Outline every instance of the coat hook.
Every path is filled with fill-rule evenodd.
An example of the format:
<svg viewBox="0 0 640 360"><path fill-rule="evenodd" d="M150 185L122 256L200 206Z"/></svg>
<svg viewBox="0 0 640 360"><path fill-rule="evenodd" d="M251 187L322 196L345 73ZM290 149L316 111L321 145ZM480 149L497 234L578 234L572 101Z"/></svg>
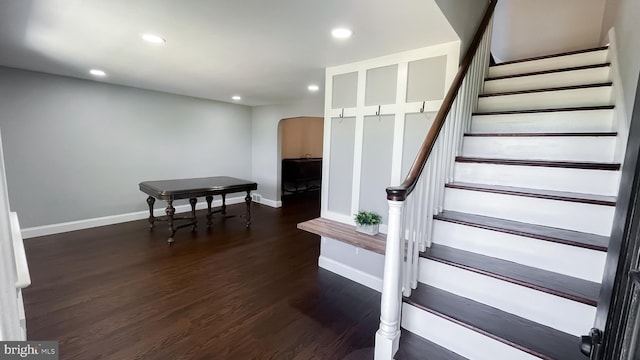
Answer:
<svg viewBox="0 0 640 360"><path fill-rule="evenodd" d="M381 110L380 112L381 108L381 104L380 106L379 104L378 109L376 112L376 115L379 116L381 115Z"/></svg>
<svg viewBox="0 0 640 360"><path fill-rule="evenodd" d="M425 107L425 105L426 101L423 101L422 107L420 109L420 113L424 113Z"/></svg>
<svg viewBox="0 0 640 360"><path fill-rule="evenodd" d="M344 108L342 108L340 115L339 113L339 118L343 118L344 116Z"/></svg>

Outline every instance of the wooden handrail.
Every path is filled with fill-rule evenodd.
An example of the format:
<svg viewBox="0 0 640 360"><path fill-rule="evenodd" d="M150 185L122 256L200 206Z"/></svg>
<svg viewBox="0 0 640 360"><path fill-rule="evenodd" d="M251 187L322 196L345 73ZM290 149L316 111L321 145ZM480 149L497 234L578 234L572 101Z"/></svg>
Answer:
<svg viewBox="0 0 640 360"><path fill-rule="evenodd" d="M467 73L493 15L498 0L490 0L488 7L475 35L462 61L458 71L447 94L444 99L431 127L409 172L402 184L396 187L387 187L387 200L404 201L413 190L420 176L429 157L441 130L456 98L460 88Z"/></svg>

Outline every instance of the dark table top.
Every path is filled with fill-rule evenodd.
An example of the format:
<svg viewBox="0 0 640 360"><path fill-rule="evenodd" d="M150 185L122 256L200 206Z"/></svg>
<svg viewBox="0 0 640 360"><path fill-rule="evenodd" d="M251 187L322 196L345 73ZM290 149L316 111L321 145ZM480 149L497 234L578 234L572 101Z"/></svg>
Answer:
<svg viewBox="0 0 640 360"><path fill-rule="evenodd" d="M156 198L163 200L169 200L214 195L254 190L257 190L257 183L250 181L224 176L219 176L215 177L195 178L184 179L162 180L141 182L139 185L141 191Z"/></svg>

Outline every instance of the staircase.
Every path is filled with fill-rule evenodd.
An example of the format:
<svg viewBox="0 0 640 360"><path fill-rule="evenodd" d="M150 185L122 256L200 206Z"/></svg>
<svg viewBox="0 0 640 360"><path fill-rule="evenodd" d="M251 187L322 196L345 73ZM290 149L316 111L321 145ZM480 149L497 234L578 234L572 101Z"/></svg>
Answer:
<svg viewBox="0 0 640 360"><path fill-rule="evenodd" d="M618 191L620 164L614 160L617 137L613 120L612 91L607 48L598 48L494 65L490 68L468 132L464 134L461 153L455 159L453 179L445 184L443 210L433 217L432 245L419 255L417 286L408 297L403 297L400 344L395 360L414 359L444 360L587 359L579 350L579 336L588 333L593 324Z"/></svg>

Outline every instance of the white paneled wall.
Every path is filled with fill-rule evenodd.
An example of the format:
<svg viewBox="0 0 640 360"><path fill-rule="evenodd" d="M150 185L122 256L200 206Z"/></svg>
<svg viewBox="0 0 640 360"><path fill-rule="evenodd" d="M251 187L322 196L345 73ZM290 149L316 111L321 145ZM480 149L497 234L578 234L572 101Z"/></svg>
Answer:
<svg viewBox="0 0 640 360"><path fill-rule="evenodd" d="M379 212L386 219L388 211L384 191L386 187L399 184L404 177L432 121L457 70L459 55L459 41L409 51L355 63L333 67L326 69L325 118L324 138L322 208L322 217L353 225L353 215L360 209Z"/></svg>

